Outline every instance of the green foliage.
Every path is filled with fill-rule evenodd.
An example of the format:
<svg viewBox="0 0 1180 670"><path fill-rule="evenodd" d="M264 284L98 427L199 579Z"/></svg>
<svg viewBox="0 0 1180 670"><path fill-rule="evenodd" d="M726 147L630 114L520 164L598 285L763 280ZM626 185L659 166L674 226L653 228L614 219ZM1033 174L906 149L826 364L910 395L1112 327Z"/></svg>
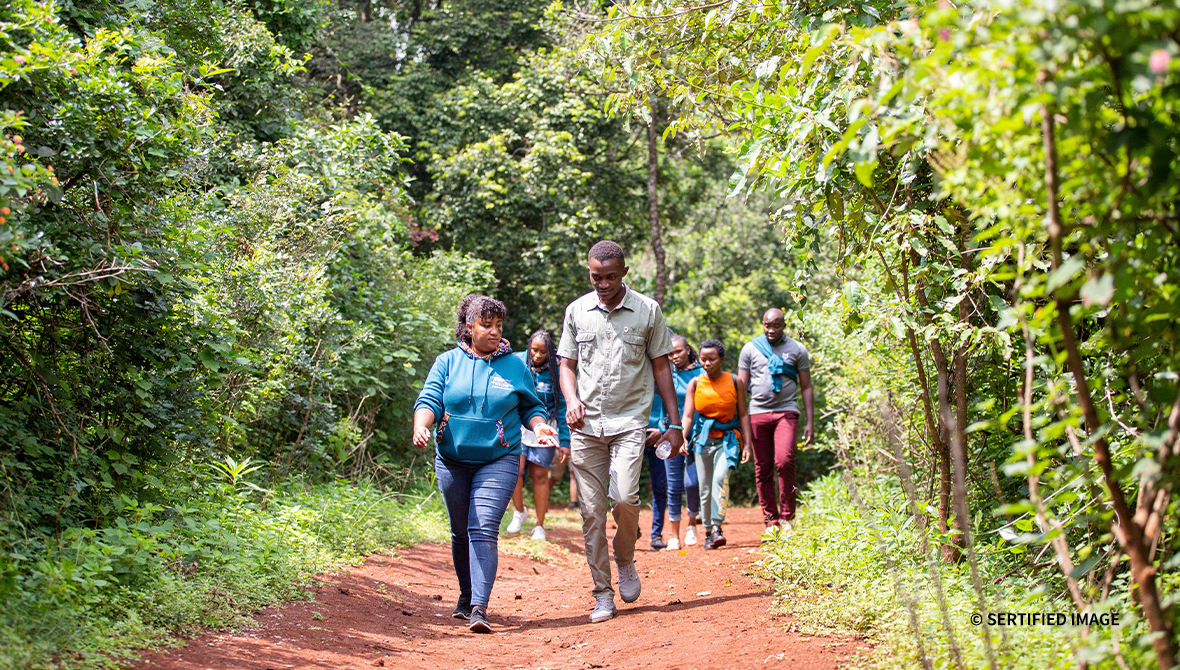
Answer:
<svg viewBox="0 0 1180 670"><path fill-rule="evenodd" d="M617 91L611 102L621 111L642 108L654 87L688 112L672 124L673 132L725 132L735 139L733 191L772 190L784 202L777 215L800 262L797 282L839 273L840 293L808 293L856 346L832 346L829 395L847 414L835 427L850 458L861 458L883 431L875 403L899 408L905 459L917 466L919 506L938 505L937 524L956 522L970 561L983 560L984 547L967 544L965 532L999 533L1010 552L1053 556L1041 569L1065 573L1077 608L1102 608L1138 589L1155 636L1132 639L1124 655L1170 665L1175 655L1172 563L1177 541L1172 499L1179 461L1172 452L1177 437L1176 264L1175 170L1178 144L1175 30L1180 18L1174 6L1118 3L1028 3L919 4L827 3L819 6L738 2L720 8L642 2L606 13L610 21L588 43L588 58ZM952 473L965 480L972 521L951 513ZM1115 654L1111 640L1075 650L1080 658ZM1104 593L1097 574L1105 565L1125 590ZM949 461L960 443L967 471ZM872 467L894 467L867 456Z"/></svg>
<svg viewBox="0 0 1180 670"><path fill-rule="evenodd" d="M756 573L772 581L777 592L776 609L800 619L804 633L863 635L874 645L872 653L864 655L856 665L875 668L913 668L919 642L938 667L954 667L956 655L969 667L988 667L981 626L972 624L971 616L978 612L966 566L949 566L924 560L923 533L914 527L905 496L895 478L863 472L856 479L864 484L857 491L872 503L867 520L850 498L846 484L837 473L817 481L804 497L803 514L795 532L779 535L756 566ZM1094 626L1084 639L1079 626L1007 626L996 658L997 668L1075 668L1074 655L1120 640L1124 644L1147 631L1142 620L1127 621L1130 602L1125 595L1096 611L1119 612L1122 627ZM1063 578L1050 572L1029 572L997 537L980 548L981 571L991 612L1057 612L1069 615L1074 611L1067 597L1062 597ZM1132 667L1151 667L1151 656L1124 646L1124 660ZM919 623L920 642L909 625L911 606ZM936 570L943 595L940 601L931 579L931 571ZM1101 655L1088 655L1090 663L1113 662ZM952 635L944 628L943 621L950 620Z"/></svg>
<svg viewBox="0 0 1180 670"><path fill-rule="evenodd" d="M557 332L566 303L588 290L584 257L592 240L610 238L632 247L643 239L628 218L641 217L637 175L619 162L617 148L629 141L624 125L606 115L589 97L576 92L593 84L579 77L560 56L537 55L510 83L499 86L486 77L452 90L438 101L450 123L433 130L431 171L435 189L426 221L439 233L440 243L491 261L500 279L495 294L509 306L508 337L519 343L540 324Z"/></svg>
<svg viewBox="0 0 1180 670"><path fill-rule="evenodd" d="M348 474L410 484L415 473L405 467L410 401L432 355L449 345L451 310L461 296L495 282L488 264L452 252L414 259L403 223L407 201L400 136L380 130L370 115L349 116L309 104L295 76L300 70L288 47L306 48L314 6L256 7L270 22L294 21L299 30L278 36L238 6L195 3L58 5L24 0L0 9L0 125L0 206L0 523L0 591L17 605L0 627L14 665L47 664L69 649L90 654L160 641L165 632L225 624L257 603L294 597L307 575L380 546L413 525L397 518L374 488L313 484ZM298 481L319 489L299 512ZM356 513L376 509L373 533ZM354 494L361 509L340 508Z"/></svg>
<svg viewBox="0 0 1180 670"><path fill-rule="evenodd" d="M9 550L0 561L0 592L10 604L0 619L0 666L25 668L72 667L121 667L137 647L170 643L173 634L192 635L206 629L243 625L257 608L308 596L312 577L391 546L444 541L448 534L445 517L439 501L409 494L389 494L371 484L339 481L315 485L295 477L268 492L244 480L250 469L237 468L237 484L217 481L189 465L169 474L161 472L174 499L151 503L127 497L114 523L101 529L72 528L45 546L32 542Z"/></svg>
<svg viewBox="0 0 1180 670"><path fill-rule="evenodd" d="M449 342L447 305L492 281L487 265L448 253L416 261L407 253L400 137L379 130L369 115L342 120L310 107L297 119L286 118L281 141L259 142L233 119L239 99L230 72L202 59L211 54L269 69L278 87L294 70L265 27L222 6L209 16L182 2L161 6L159 14L111 6L108 13L27 1L4 22L5 166L11 178L4 182L3 261L0 396L0 429L6 437L0 458L5 484L0 502L8 538L88 521L102 526L119 515L121 496L164 496L151 464L214 454L271 461L268 475L279 478L294 470L331 474L367 470L392 474L422 364ZM210 29L212 52L197 52L192 35ZM288 84L282 103L299 92Z"/></svg>
<svg viewBox="0 0 1180 670"><path fill-rule="evenodd" d="M733 353L727 356L727 368L736 370L738 353L743 344L761 333L760 320L762 313L771 306L787 310L800 307L794 295L801 295L799 288L792 289L795 268L794 258L782 243L780 230L769 222L769 216L735 199L725 201L725 180L716 180L711 198L703 198L702 204L720 211L695 213L689 218L691 229L674 232L668 245L672 263L671 275L673 279L666 310L669 323L696 345L708 338L719 338ZM715 162L724 168L730 163L722 158ZM717 201L728 206L717 207ZM802 337L795 331L791 337Z"/></svg>

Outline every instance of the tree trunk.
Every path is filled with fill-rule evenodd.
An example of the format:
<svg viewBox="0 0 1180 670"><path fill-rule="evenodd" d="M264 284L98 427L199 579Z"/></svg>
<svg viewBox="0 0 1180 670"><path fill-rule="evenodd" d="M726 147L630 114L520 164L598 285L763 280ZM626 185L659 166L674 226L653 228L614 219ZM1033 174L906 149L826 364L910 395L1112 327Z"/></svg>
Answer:
<svg viewBox="0 0 1180 670"><path fill-rule="evenodd" d="M965 344L960 344L955 347L953 364L954 370L955 398L957 412L956 429L958 438L963 446L964 466L968 464L966 449L967 442L966 431L968 420L967 348ZM974 269L968 252L967 225L965 221L959 223L958 229L959 235L958 243L959 247L960 268L968 272ZM971 309L970 288L958 304L958 316L960 323L967 325L970 319Z"/></svg>
<svg viewBox="0 0 1180 670"><path fill-rule="evenodd" d="M656 124L658 102L654 91L649 97L650 119L647 125L648 153L648 173L647 184L651 245L656 266L655 288L653 298L662 307L665 302L667 283L667 274L658 207L658 135Z"/></svg>
<svg viewBox="0 0 1180 670"><path fill-rule="evenodd" d="M1159 668L1173 668L1177 663L1177 651L1172 622L1164 610L1155 578L1156 568L1152 561L1145 528L1130 509L1119 479L1115 473L1108 442L1100 431L1102 424L1090 390L1085 367L1076 338L1071 315L1072 300L1058 289L1056 293L1057 316L1067 356L1068 366L1074 378L1078 402L1081 407L1087 430L1094 438L1093 445L1095 457L1103 474L1116 515L1112 533L1130 559L1132 580L1136 583L1140 605L1152 631L1156 634L1152 642ZM1042 127L1046 166L1045 177L1047 196L1048 228L1054 272L1061 266L1063 228L1059 206L1054 111L1046 105L1043 109Z"/></svg>
<svg viewBox="0 0 1180 670"><path fill-rule="evenodd" d="M939 521L940 531L946 532L953 504L952 494L953 490L952 456L950 450L952 439L951 430L959 430L955 424L961 423L954 416L951 408L950 391L951 366L938 339L934 337L929 342L937 375L936 388L939 422ZM952 544L943 544L942 555L945 562L955 563L962 559L961 550L965 543L967 518L961 514L955 514L953 525L958 532L952 537ZM915 288L915 298L924 309L929 309L929 303L921 280ZM925 314L927 322L931 321L929 314Z"/></svg>

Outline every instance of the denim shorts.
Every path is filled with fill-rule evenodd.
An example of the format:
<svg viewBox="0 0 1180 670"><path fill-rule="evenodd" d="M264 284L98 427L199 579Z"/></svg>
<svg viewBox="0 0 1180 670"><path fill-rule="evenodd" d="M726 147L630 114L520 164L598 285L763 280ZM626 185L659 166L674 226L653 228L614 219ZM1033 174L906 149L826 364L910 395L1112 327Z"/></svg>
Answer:
<svg viewBox="0 0 1180 670"><path fill-rule="evenodd" d="M533 447L522 445L522 451L527 461L538 465L545 468L549 468L553 463L556 453L556 447Z"/></svg>

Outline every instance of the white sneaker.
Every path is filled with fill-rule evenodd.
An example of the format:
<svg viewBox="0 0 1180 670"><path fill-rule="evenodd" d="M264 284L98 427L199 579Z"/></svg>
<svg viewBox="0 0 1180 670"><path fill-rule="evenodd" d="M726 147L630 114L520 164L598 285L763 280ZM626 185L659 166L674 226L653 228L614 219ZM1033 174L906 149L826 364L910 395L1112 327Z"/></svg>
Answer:
<svg viewBox="0 0 1180 670"><path fill-rule="evenodd" d="M679 551L680 547L678 538L673 537L669 541L666 550L669 551Z"/></svg>
<svg viewBox="0 0 1180 670"><path fill-rule="evenodd" d="M624 603L631 603L636 601L639 597L641 593L641 583L635 567L634 562L624 565L618 565L618 583L620 596Z"/></svg>
<svg viewBox="0 0 1180 670"><path fill-rule="evenodd" d="M696 526L689 526L686 532L685 541L685 545L688 546L696 545L697 543L696 531L695 530Z"/></svg>
<svg viewBox="0 0 1180 670"><path fill-rule="evenodd" d="M545 529L541 526L535 526L532 532L531 539L535 540L546 541L546 536Z"/></svg>
<svg viewBox="0 0 1180 670"><path fill-rule="evenodd" d="M597 623L607 621L614 617L617 611L613 601L613 594L609 593L604 593L596 596L596 605L589 618L591 623Z"/></svg>
<svg viewBox="0 0 1180 670"><path fill-rule="evenodd" d="M507 528L507 533L519 533L522 529L523 522L528 518L528 509L526 508L522 512L513 511L513 516L511 521Z"/></svg>

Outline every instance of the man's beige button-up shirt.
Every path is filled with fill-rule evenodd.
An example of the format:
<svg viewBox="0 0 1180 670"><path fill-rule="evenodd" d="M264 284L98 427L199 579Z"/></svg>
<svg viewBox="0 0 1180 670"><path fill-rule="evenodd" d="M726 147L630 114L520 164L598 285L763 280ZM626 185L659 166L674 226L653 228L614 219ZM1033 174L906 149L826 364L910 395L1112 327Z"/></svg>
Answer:
<svg viewBox="0 0 1180 670"><path fill-rule="evenodd" d="M559 356L578 360L577 376L579 397L585 407L585 424L580 432L597 436L611 436L632 430L646 428L655 390L654 376L650 360L670 353L673 347L660 306L652 299L624 286L625 296L618 306L609 311L601 304L595 292L586 293L567 307L558 352Z"/></svg>

